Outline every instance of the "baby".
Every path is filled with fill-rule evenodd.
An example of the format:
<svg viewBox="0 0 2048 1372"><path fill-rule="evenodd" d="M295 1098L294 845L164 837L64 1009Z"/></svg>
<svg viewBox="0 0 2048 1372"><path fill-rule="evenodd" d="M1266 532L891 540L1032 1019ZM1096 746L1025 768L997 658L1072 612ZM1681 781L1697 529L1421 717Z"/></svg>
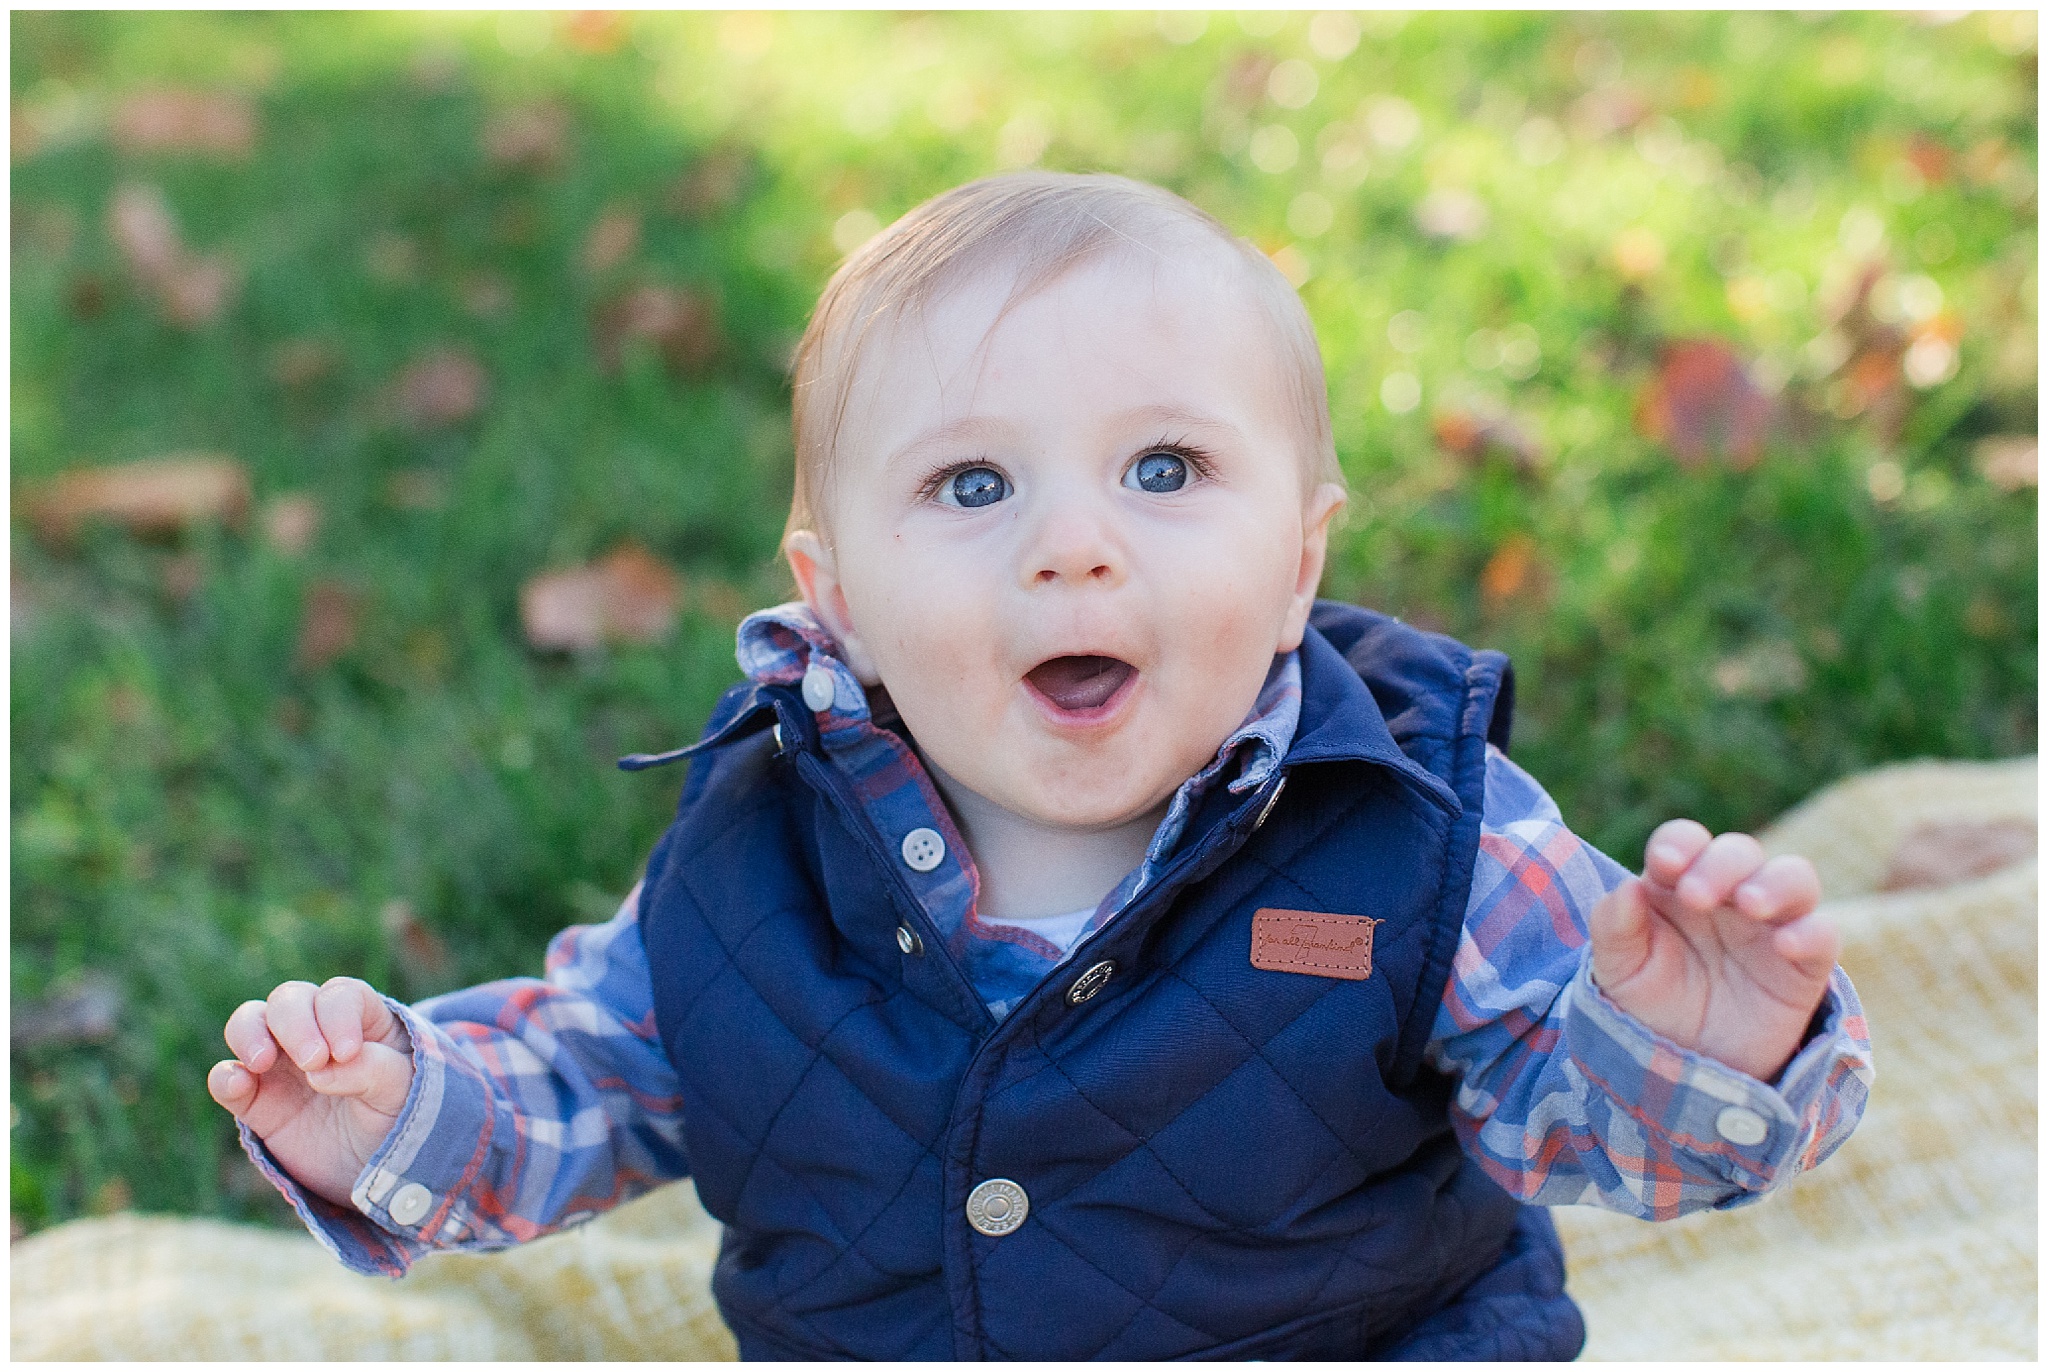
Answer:
<svg viewBox="0 0 2048 1372"><path fill-rule="evenodd" d="M677 816L614 920L557 936L546 972L401 1006L354 979L286 983L233 1013L209 1085L259 1164L350 1268L397 1275L424 1252L524 1242L687 1174L726 1233L713 1289L748 1358L1570 1358L1584 1338L1545 1205L1590 1202L1653 1219L1754 1201L1833 1152L1859 1119L1871 1079L1868 1037L1809 863L1676 819L1652 834L1638 879L1568 832L1545 792L1506 758L1513 682L1505 659L1315 595L1333 518L1345 502L1313 330L1291 287L1260 253L1180 198L1118 177L1031 173L970 183L920 206L849 258L827 288L797 355L795 497L784 548L803 600L752 615L738 631L744 671L694 746L621 765L691 761Z"/></svg>

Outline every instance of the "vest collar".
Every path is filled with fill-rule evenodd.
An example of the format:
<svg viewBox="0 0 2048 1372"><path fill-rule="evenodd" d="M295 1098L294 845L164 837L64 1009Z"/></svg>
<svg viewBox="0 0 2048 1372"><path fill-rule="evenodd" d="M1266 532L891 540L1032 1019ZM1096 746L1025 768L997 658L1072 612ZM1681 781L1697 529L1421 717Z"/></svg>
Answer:
<svg viewBox="0 0 2048 1372"><path fill-rule="evenodd" d="M1379 705L1357 671L1316 627L1306 627L1300 652L1302 688L1301 715L1293 743L1283 761L1284 768L1308 763L1363 762L1391 770L1454 818L1462 814L1462 805L1450 787L1407 756L1393 738Z"/></svg>

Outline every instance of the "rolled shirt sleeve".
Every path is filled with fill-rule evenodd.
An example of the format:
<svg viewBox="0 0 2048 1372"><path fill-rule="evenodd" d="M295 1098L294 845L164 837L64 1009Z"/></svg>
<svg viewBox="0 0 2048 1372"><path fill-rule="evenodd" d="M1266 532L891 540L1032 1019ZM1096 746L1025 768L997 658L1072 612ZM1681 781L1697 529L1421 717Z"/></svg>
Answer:
<svg viewBox="0 0 2048 1372"><path fill-rule="evenodd" d="M1490 749L1479 855L1459 947L1427 1052L1431 1063L1459 1080L1450 1115L1464 1147L1501 1186L1526 1201L1543 1204L1590 1203L1652 1220L1753 1202L1832 1154L1860 1120L1873 1076L1867 1028L1850 979L1837 967L1801 1047L1773 1083L1763 1082L1664 1038L1613 1003L1592 980L1587 919L1594 903L1629 877L1627 871L1569 832L1543 788L1496 750Z"/></svg>
<svg viewBox="0 0 2048 1372"><path fill-rule="evenodd" d="M412 1040L415 1071L409 1094L389 1135L360 1173L352 1190L353 1208L335 1205L301 1188L243 1125L243 1146L324 1244L352 1271L397 1276L429 1250L501 1248L568 1227L687 1172L677 1080L655 1030L651 983L639 930L637 887L611 922L565 929L550 943L544 979L514 978L462 990L408 1007L389 1001Z"/></svg>

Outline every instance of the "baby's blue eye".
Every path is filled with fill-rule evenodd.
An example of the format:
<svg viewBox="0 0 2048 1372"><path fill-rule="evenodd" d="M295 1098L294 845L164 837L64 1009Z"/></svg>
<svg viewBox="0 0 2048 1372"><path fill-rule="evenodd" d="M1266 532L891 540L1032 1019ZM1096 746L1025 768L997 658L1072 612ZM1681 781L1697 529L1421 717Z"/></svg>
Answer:
<svg viewBox="0 0 2048 1372"><path fill-rule="evenodd" d="M1172 453L1161 451L1147 454L1139 459L1130 472L1125 484L1150 493L1169 493L1181 489L1186 483L1188 475L1187 463L1183 458Z"/></svg>
<svg viewBox="0 0 2048 1372"><path fill-rule="evenodd" d="M950 480L951 491L959 506L966 508L981 508L997 502L1009 495L1008 483L1000 473L989 467L975 466L957 473Z"/></svg>

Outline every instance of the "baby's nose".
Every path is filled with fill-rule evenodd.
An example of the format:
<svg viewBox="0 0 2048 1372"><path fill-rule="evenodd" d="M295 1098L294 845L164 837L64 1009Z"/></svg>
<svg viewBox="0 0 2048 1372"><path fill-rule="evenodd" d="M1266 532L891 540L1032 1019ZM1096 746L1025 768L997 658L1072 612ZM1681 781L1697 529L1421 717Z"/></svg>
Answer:
<svg viewBox="0 0 2048 1372"><path fill-rule="evenodd" d="M1057 583L1115 585L1123 580L1125 556L1113 529L1098 513L1070 507L1050 513L1041 524L1023 565L1028 584L1042 586Z"/></svg>

